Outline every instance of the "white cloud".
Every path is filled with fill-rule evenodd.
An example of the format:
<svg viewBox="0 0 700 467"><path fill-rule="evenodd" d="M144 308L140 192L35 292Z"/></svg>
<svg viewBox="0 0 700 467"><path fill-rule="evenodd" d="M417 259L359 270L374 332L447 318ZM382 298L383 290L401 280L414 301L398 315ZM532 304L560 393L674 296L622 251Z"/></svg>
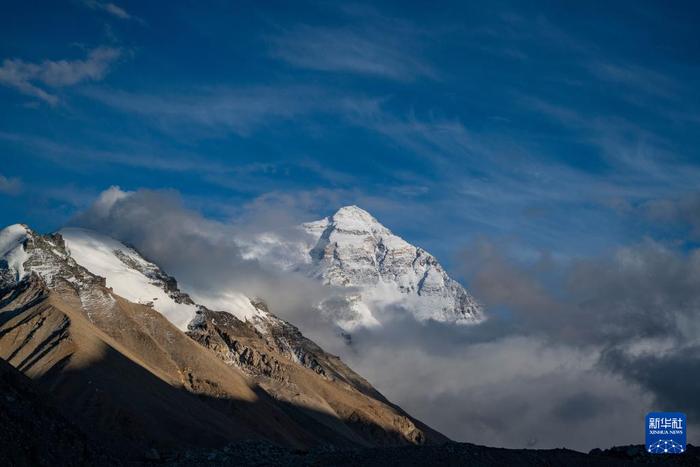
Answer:
<svg viewBox="0 0 700 467"><path fill-rule="evenodd" d="M131 244L176 276L184 290L207 296L228 289L266 298L273 311L291 322L329 352L339 355L390 399L415 416L457 440L514 447L567 447L580 449L638 442L640 417L654 407L683 407L688 413L698 413L698 378L687 378L682 388L675 384L679 376L696 374L699 364L696 341L700 321L697 285L700 268L700 252L678 253L655 244L634 245L614 255L580 259L572 263L554 263L546 258L526 266L513 259L504 244L481 244L465 252L460 261L475 293L493 311L489 320L479 326L467 327L418 322L401 310L381 310L384 327L354 331L351 348L337 336L337 330L316 312L313 305L330 292L314 281L268 269L264 262L246 260L239 247L241 230L294 225L311 200L289 195L271 203L264 200L249 206L249 216L239 216L240 224L212 220L184 207L176 192L140 190L126 193L114 187L103 193L97 203L74 220L76 224L100 230ZM659 342L664 344L663 360L649 355L650 348L657 352ZM505 318L496 311L505 307L512 312Z"/></svg>
<svg viewBox="0 0 700 467"><path fill-rule="evenodd" d="M26 62L20 59L5 59L0 68L0 84L14 88L24 94L36 97L52 105L58 103L58 97L42 88L40 84L55 88L71 86L84 81L99 81L106 75L111 64L121 56L121 49L106 47L99 47L90 51L84 60L45 60L40 63L34 63Z"/></svg>

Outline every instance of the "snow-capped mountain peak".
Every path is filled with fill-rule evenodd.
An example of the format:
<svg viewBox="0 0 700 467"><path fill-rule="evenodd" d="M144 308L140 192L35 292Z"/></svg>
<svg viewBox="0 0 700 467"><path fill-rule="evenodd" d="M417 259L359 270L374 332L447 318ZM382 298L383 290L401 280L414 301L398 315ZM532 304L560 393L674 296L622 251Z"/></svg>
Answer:
<svg viewBox="0 0 700 467"><path fill-rule="evenodd" d="M334 223L336 228L346 230L354 230L371 229L386 230L370 213L354 205L350 205L341 208L334 214L328 218L330 222Z"/></svg>
<svg viewBox="0 0 700 467"><path fill-rule="evenodd" d="M307 234L307 240L301 244L279 239L273 243L267 235L265 244L259 243L248 250L262 261L273 257L276 266L296 271L317 279L328 286L347 287L349 292L342 300L333 299L319 305L327 314L342 316L336 323L347 332L358 326L375 326L381 324L378 315L386 306L397 306L411 313L419 320L431 320L461 324L477 323L484 319L483 310L473 297L458 283L450 278L434 256L423 249L412 245L393 233L368 212L356 206L344 206L328 217L301 225L300 229ZM290 257L279 259L282 252L291 252ZM266 256L266 249L274 253Z"/></svg>

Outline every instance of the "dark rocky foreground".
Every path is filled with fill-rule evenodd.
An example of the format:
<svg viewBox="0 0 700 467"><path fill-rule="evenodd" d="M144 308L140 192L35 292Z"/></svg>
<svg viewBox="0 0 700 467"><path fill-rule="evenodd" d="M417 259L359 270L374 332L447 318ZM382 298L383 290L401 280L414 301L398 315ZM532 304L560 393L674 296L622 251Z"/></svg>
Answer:
<svg viewBox="0 0 700 467"><path fill-rule="evenodd" d="M58 408L52 404L47 394L37 389L33 382L0 358L0 466L48 466L71 465L117 465L118 462L103 454L101 449L90 442L81 430L65 418Z"/></svg>
<svg viewBox="0 0 700 467"><path fill-rule="evenodd" d="M700 466L700 449L689 445L686 454L663 456L646 454L642 446L619 447L606 450L594 450L588 454L565 449L529 450L493 448L463 443L448 443L442 445L352 449L318 448L307 451L294 451L265 442L246 442L229 445L221 449L210 449L161 452L155 449L148 450L138 459L125 460L96 445L53 404L49 395L36 388L33 382L4 361L0 359L0 465L5 466L190 466L222 466L226 465L253 466L411 466L443 465L454 466L625 466L652 465Z"/></svg>
<svg viewBox="0 0 700 467"><path fill-rule="evenodd" d="M607 450L595 450L587 454L565 449L536 450L528 449L507 449L479 446L466 443L450 443L440 446L409 446L390 448L372 448L352 450L317 449L306 452L295 452L263 443L241 443L214 451L187 452L163 457L153 464L184 466L237 465L259 466L268 465L291 466L425 466L431 465L488 467L493 466L627 466L650 465L700 466L700 448L688 446L688 452L681 455L663 456L646 454L642 446L617 447Z"/></svg>

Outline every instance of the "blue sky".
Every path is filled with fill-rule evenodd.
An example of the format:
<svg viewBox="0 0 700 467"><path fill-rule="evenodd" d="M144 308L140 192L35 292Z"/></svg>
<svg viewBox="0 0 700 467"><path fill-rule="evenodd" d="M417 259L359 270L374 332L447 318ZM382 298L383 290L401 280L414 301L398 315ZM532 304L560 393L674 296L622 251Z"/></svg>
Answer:
<svg viewBox="0 0 700 467"><path fill-rule="evenodd" d="M0 224L26 222L41 232L56 229L113 184L125 189L170 189L178 191L187 205L217 220L235 221L257 209L289 212L293 219L312 220L349 203L363 206L396 232L436 254L448 267L457 251L477 237L499 238L525 259L544 251L563 258L599 253L649 237L680 246L691 244L697 232L694 198L700 176L699 9L691 3L637 2L483 2L426 3L240 2L144 2L77 0L65 2L6 2L0 20Z"/></svg>

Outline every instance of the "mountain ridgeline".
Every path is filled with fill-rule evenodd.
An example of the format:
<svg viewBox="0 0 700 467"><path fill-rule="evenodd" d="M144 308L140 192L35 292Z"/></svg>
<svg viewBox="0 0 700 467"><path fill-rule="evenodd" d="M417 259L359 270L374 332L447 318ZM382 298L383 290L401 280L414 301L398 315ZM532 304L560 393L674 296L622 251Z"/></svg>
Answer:
<svg viewBox="0 0 700 467"><path fill-rule="evenodd" d="M29 378L54 401L71 426L77 426L91 441L130 458L189 448L216 448L235 441L262 440L287 448L307 449L316 446L363 447L440 444L448 439L403 411L337 358L303 336L296 327L272 314L263 300L233 294L228 310L210 310L179 289L176 281L133 249L118 241L90 231L70 228L51 235L40 235L24 225L13 225L0 231L0 357Z"/></svg>
<svg viewBox="0 0 700 467"><path fill-rule="evenodd" d="M630 446L585 454L564 449L543 450L490 448L454 442L407 414L341 361L304 336L297 327L272 313L263 299L251 299L238 292L226 291L226 310L214 310L197 302L159 267L119 241L89 230L69 229L44 236L19 223L0 230L0 456L2 465L331 465L516 465L623 466L645 464L699 465L700 453L691 445L685 454L666 458L648 455L641 446ZM418 319L432 319L463 326L484 320L482 309L462 287L447 276L434 257L396 237L362 209L347 206L328 218L299 227L308 234L305 241L288 243L269 237L255 250L263 256L272 249L297 252L282 259L288 269L350 291L349 302L359 314L338 326L350 330L358 326L382 326L373 315L376 304L399 302Z"/></svg>

